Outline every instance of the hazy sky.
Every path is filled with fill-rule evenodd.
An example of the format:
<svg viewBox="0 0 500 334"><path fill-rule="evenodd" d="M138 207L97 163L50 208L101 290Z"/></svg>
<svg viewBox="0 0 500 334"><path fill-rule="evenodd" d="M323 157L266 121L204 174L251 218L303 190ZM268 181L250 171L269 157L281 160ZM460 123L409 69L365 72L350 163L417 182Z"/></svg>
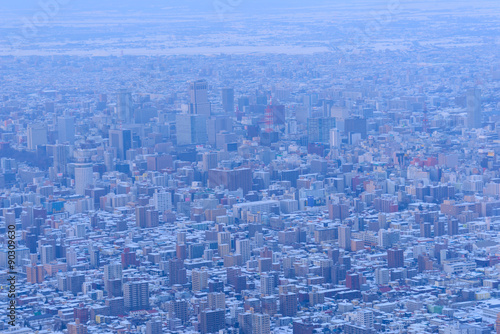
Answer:
<svg viewBox="0 0 500 334"><path fill-rule="evenodd" d="M354 7L366 4L382 6L386 6L392 1L399 1L397 0L356 0L352 1L338 0L237 0L146 0L142 1L134 0L87 0L83 1L77 0L30 0L14 1L2 0L0 4L0 10L35 10L41 6L40 3L48 3L54 1L64 2L63 6L75 10L136 10L167 7L182 8L189 8L195 11L208 11L213 10L215 5L226 4L233 7L246 10L263 11L270 9L308 7L322 5L345 5ZM495 0L476 0L472 1L456 0L399 0L401 4L408 3L418 3L427 4L431 10L433 5L446 3L453 6L459 3L468 3L475 5L482 3L495 3L499 1Z"/></svg>

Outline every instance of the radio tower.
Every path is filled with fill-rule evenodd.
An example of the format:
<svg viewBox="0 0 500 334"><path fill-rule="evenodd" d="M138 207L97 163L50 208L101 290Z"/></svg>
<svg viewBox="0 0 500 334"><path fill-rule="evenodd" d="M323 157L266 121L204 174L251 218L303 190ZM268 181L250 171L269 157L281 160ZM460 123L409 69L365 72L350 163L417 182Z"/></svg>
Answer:
<svg viewBox="0 0 500 334"><path fill-rule="evenodd" d="M273 130L274 126L274 119L272 105L272 95L270 98L270 102L266 109L265 118L266 127L266 131L267 133L271 133Z"/></svg>
<svg viewBox="0 0 500 334"><path fill-rule="evenodd" d="M428 112L426 103L424 101L424 110L423 127L423 131L424 133L428 133Z"/></svg>

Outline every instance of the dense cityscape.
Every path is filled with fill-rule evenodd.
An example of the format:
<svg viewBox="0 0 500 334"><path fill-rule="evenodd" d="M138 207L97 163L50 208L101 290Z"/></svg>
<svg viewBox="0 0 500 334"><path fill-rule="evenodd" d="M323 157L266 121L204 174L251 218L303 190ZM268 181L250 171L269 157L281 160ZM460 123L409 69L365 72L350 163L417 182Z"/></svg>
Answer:
<svg viewBox="0 0 500 334"><path fill-rule="evenodd" d="M293 29L286 34L286 19L270 14L259 27L251 16L239 18L234 12L224 12L223 25L238 35L248 23L248 40L255 38L266 49L235 52L199 51L205 40L189 53L177 52L196 39L198 26L177 26L175 52L130 52L141 47L142 25L134 34L134 44L108 36L110 48L106 54L79 54L97 46L79 41L78 28L68 28L68 38L59 46L51 41L52 26L13 52L0 47L0 333L99 333L217 333L221 334L408 333L471 334L500 333L500 23L496 14L480 9L459 16L408 9L390 23L378 25L383 34L350 39L348 30L339 27L333 38L320 8L290 12ZM211 47L238 47L226 30ZM265 42L261 29L270 29L273 21L279 29L266 32L279 43ZM147 44L156 37L148 35L142 42ZM16 29L0 27L7 35ZM88 32L98 26L88 22ZM429 38L436 43L417 42Z"/></svg>

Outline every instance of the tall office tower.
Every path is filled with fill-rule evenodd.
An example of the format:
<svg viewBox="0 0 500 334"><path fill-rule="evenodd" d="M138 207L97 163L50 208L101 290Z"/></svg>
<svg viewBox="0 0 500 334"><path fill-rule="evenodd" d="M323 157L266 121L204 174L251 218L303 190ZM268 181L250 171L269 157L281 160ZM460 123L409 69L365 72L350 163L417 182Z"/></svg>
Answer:
<svg viewBox="0 0 500 334"><path fill-rule="evenodd" d="M225 294L222 292L216 292L212 293L208 293L207 297L208 305L209 309L225 309Z"/></svg>
<svg viewBox="0 0 500 334"><path fill-rule="evenodd" d="M73 272L67 275L67 286L68 290L72 292L76 297L78 293L82 292L82 286L85 281L85 276L83 273Z"/></svg>
<svg viewBox="0 0 500 334"><path fill-rule="evenodd" d="M169 262L169 279L170 285L181 284L186 284L187 282L186 270L184 267L184 261L179 259L170 259Z"/></svg>
<svg viewBox="0 0 500 334"><path fill-rule="evenodd" d="M128 282L123 285L124 299L124 303L125 309L129 311L134 310L146 310L150 308L149 303L149 286L148 282L141 281L143 282Z"/></svg>
<svg viewBox="0 0 500 334"><path fill-rule="evenodd" d="M140 228L145 228L146 226L146 212L147 208L144 206L137 206L135 212L136 210L136 226Z"/></svg>
<svg viewBox="0 0 500 334"><path fill-rule="evenodd" d="M404 252L402 249L398 249L394 248L395 249L391 249L387 250L388 264L388 268L399 268L404 267Z"/></svg>
<svg viewBox="0 0 500 334"><path fill-rule="evenodd" d="M118 262L114 262L104 266L104 282L105 288L107 284L106 282L110 280L117 279L122 279L122 264Z"/></svg>
<svg viewBox="0 0 500 334"><path fill-rule="evenodd" d="M436 220L434 223L434 235L435 237L440 236L442 236L446 234L445 231L445 222L441 220Z"/></svg>
<svg viewBox="0 0 500 334"><path fill-rule="evenodd" d="M341 137L339 129L333 128L331 129L330 130L330 147L331 149L336 148L338 148L337 149L341 147Z"/></svg>
<svg viewBox="0 0 500 334"><path fill-rule="evenodd" d="M346 280L345 284L347 288L351 289L352 290L359 290L361 285L361 278L359 274L355 273L349 273L351 274L346 274L345 280Z"/></svg>
<svg viewBox="0 0 500 334"><path fill-rule="evenodd" d="M241 254L243 263L246 263L246 261L250 260L251 256L251 249L250 240L248 239L240 239L236 240L236 253Z"/></svg>
<svg viewBox="0 0 500 334"><path fill-rule="evenodd" d="M91 249L89 250L90 260L90 264L92 268L96 269L100 267L100 251L96 249Z"/></svg>
<svg viewBox="0 0 500 334"><path fill-rule="evenodd" d="M270 316L267 314L262 314L254 313L256 314L252 314L252 334L269 334L270 332Z"/></svg>
<svg viewBox="0 0 500 334"><path fill-rule="evenodd" d="M421 223L420 226L420 236L426 238L430 238L431 236L431 224L429 223Z"/></svg>
<svg viewBox="0 0 500 334"><path fill-rule="evenodd" d="M76 265L77 263L77 254L74 248L72 247L71 247L66 250L66 263L71 267Z"/></svg>
<svg viewBox="0 0 500 334"><path fill-rule="evenodd" d="M448 222L448 234L452 236L454 235L458 235L459 233L459 221L455 219L451 220L451 218Z"/></svg>
<svg viewBox="0 0 500 334"><path fill-rule="evenodd" d="M207 129L206 120L207 122L206 116L197 114L177 114L176 117L177 145L189 145L206 144L208 140Z"/></svg>
<svg viewBox="0 0 500 334"><path fill-rule="evenodd" d="M65 143L74 144L75 138L75 122L74 117L64 115L57 118L57 122L58 138L60 143Z"/></svg>
<svg viewBox="0 0 500 334"><path fill-rule="evenodd" d="M52 261L55 260L55 254L54 247L51 245L42 245L40 248L41 263L44 264L48 264Z"/></svg>
<svg viewBox="0 0 500 334"><path fill-rule="evenodd" d="M251 169L247 168L240 168L238 169L225 170L223 169L215 169L209 170L208 177L208 183L209 187L213 188L219 186L223 186L230 191L234 191L240 188L242 189L244 194L246 194L252 190L252 173Z"/></svg>
<svg viewBox="0 0 500 334"><path fill-rule="evenodd" d="M374 315L372 311L368 310L361 310L356 313L356 323L361 326L363 326L367 328L372 328L374 324Z"/></svg>
<svg viewBox="0 0 500 334"><path fill-rule="evenodd" d="M152 206L151 205L150 209L146 210L146 228L151 228L158 227L159 225L159 212L158 210L154 210Z"/></svg>
<svg viewBox="0 0 500 334"><path fill-rule="evenodd" d="M5 226L10 229L14 229L12 228L16 226L16 213L12 211L4 211ZM33 214L27 214L27 219L30 223L29 224L31 225L32 220L33 222L32 215ZM25 209L29 210L25 213L30 212L32 213L32 207L30 206Z"/></svg>
<svg viewBox="0 0 500 334"><path fill-rule="evenodd" d="M215 333L225 328L225 309L218 309L216 310L205 310L200 313L200 329L202 334L211 333Z"/></svg>
<svg viewBox="0 0 500 334"><path fill-rule="evenodd" d="M188 317L188 302L185 300L173 300L168 303L168 305L167 309L170 317L179 319L183 323L187 322L189 318Z"/></svg>
<svg viewBox="0 0 500 334"><path fill-rule="evenodd" d="M267 295L265 296L273 295L274 291L274 275L268 274L262 274L260 280L260 289L261 295Z"/></svg>
<svg viewBox="0 0 500 334"><path fill-rule="evenodd" d="M390 280L390 270L386 268L377 268L375 271L375 280L376 284L381 285L386 285Z"/></svg>
<svg viewBox="0 0 500 334"><path fill-rule="evenodd" d="M59 173L66 174L68 161L69 151L69 146L65 145L58 144L54 146L53 158L53 162L56 173Z"/></svg>
<svg viewBox="0 0 500 334"><path fill-rule="evenodd" d="M192 272L192 291L194 292L198 292L200 291L208 288L208 270L204 269L193 269Z"/></svg>
<svg viewBox="0 0 500 334"><path fill-rule="evenodd" d="M232 88L223 88L222 91L222 103L223 109L226 114L233 115L234 113L234 106L235 108L234 99L234 89Z"/></svg>
<svg viewBox="0 0 500 334"><path fill-rule="evenodd" d="M158 319L154 319L147 322L146 323L146 334L162 334L163 332L162 325L162 321Z"/></svg>
<svg viewBox="0 0 500 334"><path fill-rule="evenodd" d="M162 213L166 212L164 211L172 210L172 194L169 192L160 190L159 192L157 189L153 195L153 204L156 210L157 210Z"/></svg>
<svg viewBox="0 0 500 334"><path fill-rule="evenodd" d="M130 123L132 119L132 96L130 92L129 92L125 89L120 89L117 96L117 101L116 112L119 120L125 123Z"/></svg>
<svg viewBox="0 0 500 334"><path fill-rule="evenodd" d="M123 315L125 314L124 307L124 298L122 297L117 297L115 298L108 298L105 300L105 304L109 311L109 315L112 316L118 316Z"/></svg>
<svg viewBox="0 0 500 334"><path fill-rule="evenodd" d="M28 126L27 133L27 148L30 150L36 150L37 146L46 145L47 145L48 141L47 138L47 128L45 124L41 123L34 123L36 124L31 124Z"/></svg>
<svg viewBox="0 0 500 334"><path fill-rule="evenodd" d="M293 317L296 315L297 311L297 305L298 301L297 298L297 294L289 292L287 293L283 293L279 295L280 307L280 313L282 316L289 317Z"/></svg>
<svg viewBox="0 0 500 334"><path fill-rule="evenodd" d="M177 233L177 243L180 244L186 244L186 232L184 231L180 231L178 232Z"/></svg>
<svg viewBox="0 0 500 334"><path fill-rule="evenodd" d="M217 235L218 246L219 245L221 245L225 244L230 245L231 243L231 236L230 232L219 232Z"/></svg>
<svg viewBox="0 0 500 334"><path fill-rule="evenodd" d="M93 185L93 168L91 164L75 164L75 190L76 194L81 195L85 195L85 190L88 186Z"/></svg>
<svg viewBox="0 0 500 334"><path fill-rule="evenodd" d="M189 110L190 114L204 115L208 118L211 114L211 105L208 99L208 84L206 80L200 80L189 83L189 89L190 101Z"/></svg>
<svg viewBox="0 0 500 334"><path fill-rule="evenodd" d="M116 148L117 152L117 158L121 160L125 160L127 151L132 148L132 134L131 130L126 129L124 130L109 130L109 143L110 147Z"/></svg>
<svg viewBox="0 0 500 334"><path fill-rule="evenodd" d="M350 134L354 134L356 133L360 134L362 139L366 139L367 135L367 124L366 119L358 116L354 117L350 117L344 120L344 133L350 137Z"/></svg>
<svg viewBox="0 0 500 334"><path fill-rule="evenodd" d="M467 122L468 128L481 128L481 89L474 88L467 91L467 117L468 115Z"/></svg>
<svg viewBox="0 0 500 334"><path fill-rule="evenodd" d="M33 284L40 283L44 282L44 272L43 265L38 265L32 264L34 265L26 266L27 280L29 282Z"/></svg>
<svg viewBox="0 0 500 334"><path fill-rule="evenodd" d="M308 143L317 143L315 142L324 143L329 143L330 139L330 130L335 128L336 123L335 118L329 117L323 117L319 118L308 118L307 123Z"/></svg>
<svg viewBox="0 0 500 334"><path fill-rule="evenodd" d="M338 227L338 231L339 245L340 248L350 251L351 249L351 228L348 226L343 225Z"/></svg>
<svg viewBox="0 0 500 334"><path fill-rule="evenodd" d="M218 163L217 152L207 152L203 153L203 161L202 159L203 167L203 171L210 171L208 170L217 168Z"/></svg>
<svg viewBox="0 0 500 334"><path fill-rule="evenodd" d="M240 331L241 334L252 334L252 316L253 314L249 312L245 312L241 311L241 313L238 313L238 317L237 315Z"/></svg>

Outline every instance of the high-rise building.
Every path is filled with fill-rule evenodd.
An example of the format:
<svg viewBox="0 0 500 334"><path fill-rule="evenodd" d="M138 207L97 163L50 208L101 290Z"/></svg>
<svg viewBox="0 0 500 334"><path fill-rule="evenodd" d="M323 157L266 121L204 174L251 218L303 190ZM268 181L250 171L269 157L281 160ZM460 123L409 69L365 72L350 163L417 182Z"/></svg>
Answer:
<svg viewBox="0 0 500 334"><path fill-rule="evenodd" d="M359 290L361 285L361 278L359 274L355 273L348 273L350 274L346 274L345 281L346 279L346 284L345 282L346 287L352 290Z"/></svg>
<svg viewBox="0 0 500 334"><path fill-rule="evenodd" d="M64 115L57 118L58 138L60 143L65 143L74 144L75 140L75 122L74 117Z"/></svg>
<svg viewBox="0 0 500 334"><path fill-rule="evenodd" d="M187 284L186 270L184 267L184 261L180 259L170 259L168 263L169 269L169 279L170 285L181 284Z"/></svg>
<svg viewBox="0 0 500 334"><path fill-rule="evenodd" d="M66 249L66 262L71 268L71 266L75 266L77 263L77 254L74 248L73 247L69 247L71 248Z"/></svg>
<svg viewBox="0 0 500 334"><path fill-rule="evenodd" d="M274 291L274 275L268 274L263 274L265 275L261 275L260 282L261 286L260 287L261 295L273 295Z"/></svg>
<svg viewBox="0 0 500 334"><path fill-rule="evenodd" d="M203 155L203 161L202 159L203 166L203 170L206 171L210 171L208 170L213 169L217 168L218 160L217 156L217 152L205 152Z"/></svg>
<svg viewBox="0 0 500 334"><path fill-rule="evenodd" d="M117 98L116 112L119 120L125 123L130 123L132 118L132 107L133 109L132 102L132 96L130 92L125 89L121 89L118 93Z"/></svg>
<svg viewBox="0 0 500 334"><path fill-rule="evenodd" d="M86 326L83 324L81 324L79 319L75 319L75 322L72 322L67 324L68 334L86 334L88 333L87 326Z"/></svg>
<svg viewBox="0 0 500 334"><path fill-rule="evenodd" d="M147 322L146 323L146 334L161 334L163 333L162 324L161 320L156 320L154 319Z"/></svg>
<svg viewBox="0 0 500 334"><path fill-rule="evenodd" d="M209 309L225 309L225 294L222 292L216 292L212 293L209 293L207 296L208 305Z"/></svg>
<svg viewBox="0 0 500 334"><path fill-rule="evenodd" d="M341 135L339 130L334 128L333 128L331 129L330 130L330 147L331 149L336 148L340 148L342 143L341 140Z"/></svg>
<svg viewBox="0 0 500 334"><path fill-rule="evenodd" d="M65 174L67 170L67 166L69 153L69 146L65 145L58 144L53 147L53 163L55 170L56 173L60 173Z"/></svg>
<svg viewBox="0 0 500 334"><path fill-rule="evenodd" d="M188 321L188 304L186 300L173 300L168 303L168 310L170 317L179 319L182 323L184 323Z"/></svg>
<svg viewBox="0 0 500 334"><path fill-rule="evenodd" d="M270 316L267 314L261 314L255 313L257 314L252 314L252 334L269 334L270 332Z"/></svg>
<svg viewBox="0 0 500 334"><path fill-rule="evenodd" d="M251 169L247 168L240 168L238 169L233 169L229 170L223 169L215 169L209 170L208 181L209 187L213 188L219 186L223 186L230 191L234 191L240 188L242 189L244 194L246 194L252 190L252 173Z"/></svg>
<svg viewBox="0 0 500 334"><path fill-rule="evenodd" d="M36 150L37 146L46 145L47 145L48 142L47 137L47 128L45 124L41 123L35 123L29 125L27 131L27 148L30 150Z"/></svg>
<svg viewBox="0 0 500 334"><path fill-rule="evenodd" d="M109 130L109 146L116 148L117 154L117 158L121 160L125 160L127 158L126 154L128 150L132 148L132 134L131 130L127 129L117 129L115 130Z"/></svg>
<svg viewBox="0 0 500 334"><path fill-rule="evenodd" d="M404 252L402 249L398 249L394 248L396 249L391 249L387 250L388 263L388 267L391 268L399 268L404 267Z"/></svg>
<svg viewBox="0 0 500 334"><path fill-rule="evenodd" d="M47 264L54 260L55 260L55 250L53 246L51 245L43 245L40 247L40 251L41 263L43 264Z"/></svg>
<svg viewBox="0 0 500 334"><path fill-rule="evenodd" d="M122 264L118 262L114 262L104 266L104 286L109 295L109 293L108 289L110 289L109 282L113 280L119 280L121 283L122 277Z"/></svg>
<svg viewBox="0 0 500 334"><path fill-rule="evenodd" d="M289 292L287 293L282 293L279 295L280 309L280 313L282 316L289 317L293 317L296 315L297 311L297 306L298 302L297 295L296 293Z"/></svg>
<svg viewBox="0 0 500 334"><path fill-rule="evenodd" d="M421 223L420 226L420 236L426 238L430 238L431 236L431 224L429 223Z"/></svg>
<svg viewBox="0 0 500 334"><path fill-rule="evenodd" d="M89 185L93 185L93 168L91 164L76 164L74 172L75 172L75 190L76 194L81 195L85 195L85 191Z"/></svg>
<svg viewBox="0 0 500 334"><path fill-rule="evenodd" d="M467 91L467 122L468 128L481 128L481 89L474 88Z"/></svg>
<svg viewBox="0 0 500 334"><path fill-rule="evenodd" d="M336 124L335 118L329 117L322 117L318 118L307 118L307 125L308 143L329 143L330 137L330 130L334 128Z"/></svg>
<svg viewBox="0 0 500 334"><path fill-rule="evenodd" d="M351 133L352 134L356 133L360 134L362 139L366 139L367 135L367 123L365 118L359 117L350 117L344 120L344 131L349 137Z"/></svg>
<svg viewBox="0 0 500 334"><path fill-rule="evenodd" d="M86 308L82 302L78 307L75 307L73 311L74 315L74 319L79 319L81 323L87 323L88 320L89 322L89 310L87 307Z"/></svg>
<svg viewBox="0 0 500 334"><path fill-rule="evenodd" d="M374 315L372 311L368 310L362 310L356 313L356 323L361 326L363 326L367 328L372 328L374 323Z"/></svg>
<svg viewBox="0 0 500 334"><path fill-rule="evenodd" d="M136 217L136 226L140 228L145 228L146 226L146 215L147 207L145 206L137 206L135 211Z"/></svg>
<svg viewBox="0 0 500 334"><path fill-rule="evenodd" d="M189 89L190 101L189 108L190 114L204 115L208 118L211 114L211 105L208 99L208 84L206 80L197 80L189 84Z"/></svg>
<svg viewBox="0 0 500 334"><path fill-rule="evenodd" d="M27 281L33 284L40 283L44 282L44 270L42 265L32 265L26 267L27 279Z"/></svg>
<svg viewBox="0 0 500 334"><path fill-rule="evenodd" d="M206 144L208 140L207 127L206 120L207 122L206 115L194 114L176 114L177 145L191 145Z"/></svg>
<svg viewBox="0 0 500 334"><path fill-rule="evenodd" d="M243 263L246 263L246 261L250 260L251 256L251 249L250 240L248 239L239 239L237 240L236 241L236 253L241 254L242 259Z"/></svg>
<svg viewBox="0 0 500 334"><path fill-rule="evenodd" d="M434 236L441 236L445 235L445 221L441 220L436 220L434 223Z"/></svg>
<svg viewBox="0 0 500 334"><path fill-rule="evenodd" d="M126 310L146 310L150 308L149 303L149 286L148 282L139 282L135 281L123 284L124 300L124 305Z"/></svg>
<svg viewBox="0 0 500 334"><path fill-rule="evenodd" d="M117 297L115 298L109 298L105 300L105 305L108 307L110 316L117 316L124 315L125 313L124 298L122 297Z"/></svg>
<svg viewBox="0 0 500 334"><path fill-rule="evenodd" d="M338 227L338 233L339 247L342 248L346 250L350 250L351 248L351 228L348 226L343 225Z"/></svg>
<svg viewBox="0 0 500 334"><path fill-rule="evenodd" d="M200 313L200 329L202 334L211 333L215 333L220 330L225 328L225 309L218 309L216 310L205 310Z"/></svg>
<svg viewBox="0 0 500 334"><path fill-rule="evenodd" d="M164 211L172 210L172 195L170 192L166 191L158 191L157 189L153 195L153 204L156 210L157 210L162 213L166 212Z"/></svg>
<svg viewBox="0 0 500 334"><path fill-rule="evenodd" d="M448 222L448 234L453 236L454 235L458 235L459 233L459 221L455 219L451 220L451 218Z"/></svg>
<svg viewBox="0 0 500 334"><path fill-rule="evenodd" d="M223 109L226 114L233 115L235 110L234 109L235 105L234 94L234 89L232 88L223 88L222 91L222 105Z"/></svg>
<svg viewBox="0 0 500 334"><path fill-rule="evenodd" d="M379 284L380 285L386 285L388 282L389 284L391 272L386 268L378 268L376 269L375 270L375 283Z"/></svg>
<svg viewBox="0 0 500 334"><path fill-rule="evenodd" d="M203 268L201 269L193 269L192 272L192 291L194 292L198 292L200 291L208 288L208 270L207 270Z"/></svg>

